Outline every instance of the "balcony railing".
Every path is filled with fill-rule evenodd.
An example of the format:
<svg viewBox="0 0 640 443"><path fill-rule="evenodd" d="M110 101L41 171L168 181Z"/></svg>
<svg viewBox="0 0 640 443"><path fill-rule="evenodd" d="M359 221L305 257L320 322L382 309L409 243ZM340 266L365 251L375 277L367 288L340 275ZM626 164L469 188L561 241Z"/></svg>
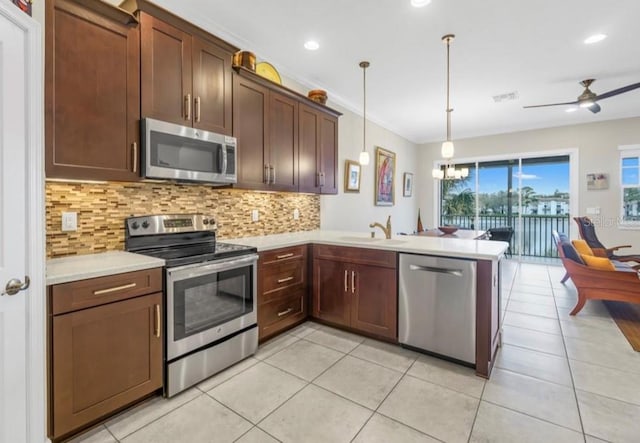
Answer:
<svg viewBox="0 0 640 443"><path fill-rule="evenodd" d="M521 216L522 223L520 227L518 215L507 216L503 215L480 215L476 224L474 216L454 215L441 215L441 225L454 225L464 229L488 230L489 228L510 226L514 228L514 234L511 244L511 249L514 255L520 254L524 256L539 257L558 257L557 251L552 239L551 232L555 230L568 235L571 227L570 215L525 215Z"/></svg>

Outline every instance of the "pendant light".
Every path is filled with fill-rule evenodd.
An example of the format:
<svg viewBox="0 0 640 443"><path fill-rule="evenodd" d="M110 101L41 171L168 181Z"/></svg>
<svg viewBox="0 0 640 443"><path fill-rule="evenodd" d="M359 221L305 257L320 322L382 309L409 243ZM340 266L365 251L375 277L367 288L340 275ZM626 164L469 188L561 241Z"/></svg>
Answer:
<svg viewBox="0 0 640 443"><path fill-rule="evenodd" d="M446 113L447 117L446 140L442 143L441 150L441 155L445 162L444 169L436 168L432 170L432 177L438 179L455 179L466 178L469 173L468 168L456 169L452 161L454 154L454 145L451 139L451 113L453 110L450 105L450 44L455 38L455 34L448 34L442 37L442 41L446 43L447 51L447 75L446 98Z"/></svg>
<svg viewBox="0 0 640 443"><path fill-rule="evenodd" d="M367 61L363 61L358 64L363 70L363 147L359 157L359 163L362 165L368 165L370 161L369 154L366 149L366 98L366 70L371 64Z"/></svg>

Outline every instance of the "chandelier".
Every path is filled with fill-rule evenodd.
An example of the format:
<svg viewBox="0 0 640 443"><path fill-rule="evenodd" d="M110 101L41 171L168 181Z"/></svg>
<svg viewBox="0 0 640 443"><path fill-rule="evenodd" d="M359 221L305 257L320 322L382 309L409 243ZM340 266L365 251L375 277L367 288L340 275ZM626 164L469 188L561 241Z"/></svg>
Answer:
<svg viewBox="0 0 640 443"><path fill-rule="evenodd" d="M448 34L442 37L442 41L446 43L447 51L447 76L446 99L447 132L446 139L441 148L441 155L444 160L444 166L432 169L432 178L439 179L457 179L466 178L469 174L469 168L463 168L457 169L453 163L454 149L454 145L451 139L451 113L453 110L450 105L450 43L455 38L455 34Z"/></svg>

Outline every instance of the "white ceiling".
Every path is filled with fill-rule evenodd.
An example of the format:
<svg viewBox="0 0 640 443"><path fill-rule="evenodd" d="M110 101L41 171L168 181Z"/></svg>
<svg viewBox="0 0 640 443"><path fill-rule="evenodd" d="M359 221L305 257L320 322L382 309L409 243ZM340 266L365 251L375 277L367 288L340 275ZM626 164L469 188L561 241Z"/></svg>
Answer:
<svg viewBox="0 0 640 443"><path fill-rule="evenodd" d="M372 65L367 71L367 112L370 119L416 143L444 140L445 134L446 49L440 38L447 33L457 34L451 50L452 92L452 139L538 128L640 116L640 89L601 101L602 110L598 115L582 109L570 114L562 107L522 109L523 105L574 101L583 89L577 82L586 78L598 79L591 88L597 94L640 81L640 0L483 0L434 0L425 8L415 8L406 0L156 0L157 4L271 63L284 75L309 87L327 89L330 100L358 113L362 111L362 72L357 63L368 59ZM515 91L520 95L516 101L494 103L492 96ZM606 33L609 38L593 45L585 45L582 40L595 33ZM303 43L312 37L322 45L316 52L304 50Z"/></svg>

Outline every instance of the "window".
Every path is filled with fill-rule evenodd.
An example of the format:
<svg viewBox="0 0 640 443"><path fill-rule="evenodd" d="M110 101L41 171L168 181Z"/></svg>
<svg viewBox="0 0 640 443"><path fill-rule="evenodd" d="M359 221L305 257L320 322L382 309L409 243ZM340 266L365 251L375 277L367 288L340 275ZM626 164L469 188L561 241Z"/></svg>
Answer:
<svg viewBox="0 0 640 443"><path fill-rule="evenodd" d="M621 218L622 224L627 224L640 225L640 145L637 149L621 149L620 156L621 198Z"/></svg>

